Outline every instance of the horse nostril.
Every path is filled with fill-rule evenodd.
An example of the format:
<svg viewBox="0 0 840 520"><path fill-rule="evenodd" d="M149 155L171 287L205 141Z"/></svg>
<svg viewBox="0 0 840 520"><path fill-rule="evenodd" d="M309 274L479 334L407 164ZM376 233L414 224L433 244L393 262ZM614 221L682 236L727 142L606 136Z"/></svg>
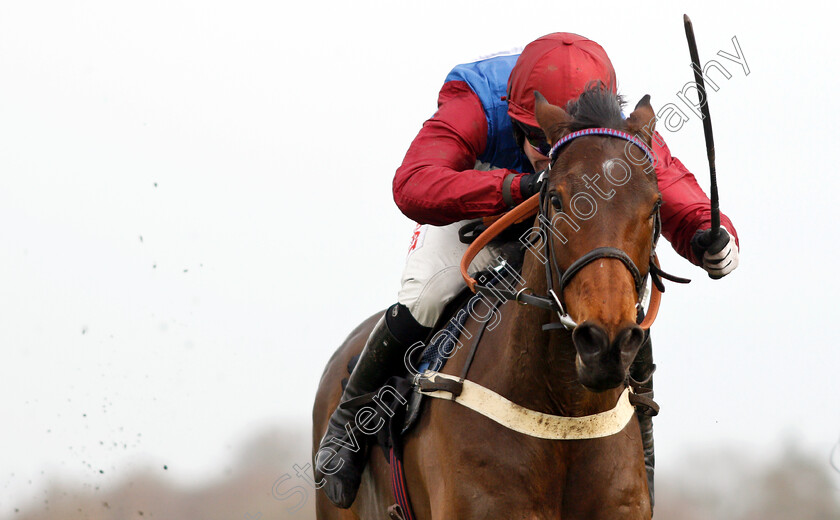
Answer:
<svg viewBox="0 0 840 520"><path fill-rule="evenodd" d="M618 334L613 343L614 348L616 348L621 355L622 365L626 367L630 365L637 355L638 351L644 340L645 336L644 330L637 325L633 325L624 329Z"/></svg>
<svg viewBox="0 0 840 520"><path fill-rule="evenodd" d="M599 326L591 323L584 322L574 329L572 336L575 346L582 362L585 364L592 361L606 350L609 346L609 339L605 330Z"/></svg>

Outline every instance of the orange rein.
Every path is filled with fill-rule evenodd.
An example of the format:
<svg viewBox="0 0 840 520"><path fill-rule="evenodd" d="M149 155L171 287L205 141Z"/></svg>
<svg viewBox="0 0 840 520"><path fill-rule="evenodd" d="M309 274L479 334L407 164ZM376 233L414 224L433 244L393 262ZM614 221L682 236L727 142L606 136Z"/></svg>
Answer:
<svg viewBox="0 0 840 520"><path fill-rule="evenodd" d="M476 282L468 273L469 266L478 253L494 238L510 226L536 214L539 204L539 194L535 194L530 198L520 204L510 211L506 213L496 220L470 244L462 259L460 266L461 273L469 288L474 292Z"/></svg>
<svg viewBox="0 0 840 520"><path fill-rule="evenodd" d="M460 266L461 274L471 291L476 292L475 286L476 282L468 273L469 266L477 255L491 240L495 238L511 225L519 223L536 214L539 206L539 193L531 197L497 219L470 244L461 261ZM652 282L650 303L644 319L640 326L644 331L650 328L657 316L661 300L661 292ZM658 258L654 255L654 263L659 267Z"/></svg>

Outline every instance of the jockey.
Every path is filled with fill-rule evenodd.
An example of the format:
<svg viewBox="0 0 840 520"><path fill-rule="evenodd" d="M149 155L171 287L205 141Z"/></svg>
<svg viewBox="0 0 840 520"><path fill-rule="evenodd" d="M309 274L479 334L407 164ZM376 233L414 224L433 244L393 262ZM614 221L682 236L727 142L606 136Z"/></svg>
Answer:
<svg viewBox="0 0 840 520"><path fill-rule="evenodd" d="M460 242L458 230L469 220L501 214L539 192L542 181L538 173L548 167L549 144L536 121L534 91L539 91L554 105L563 106L578 97L590 82L599 80L615 89L616 79L612 64L600 44L571 33L555 33L536 39L519 54L499 55L455 67L447 77L438 97L438 110L424 125L413 141L393 181L394 200L403 213L418 223L404 270L397 303L390 307L375 327L347 383L341 403L332 416L319 448L329 447L343 462L339 466L331 456L331 474L325 474L320 449L316 457L316 480L326 479L325 493L337 506L347 508L354 501L364 467L365 449L351 450L345 425L354 426L354 398L377 390L392 375L402 372L404 354L410 345L426 338L445 307L466 286L458 268L467 245ZM731 221L721 213L721 232L716 241L710 241L710 202L694 177L669 150L660 137L652 140L658 186L664 201L661 208L662 232L679 254L707 271L714 278L723 277L738 266L738 236ZM653 442L651 417L639 414L651 500L653 505ZM649 383L654 367L648 337L631 369L632 378ZM471 264L478 270L489 267L498 254L488 246Z"/></svg>

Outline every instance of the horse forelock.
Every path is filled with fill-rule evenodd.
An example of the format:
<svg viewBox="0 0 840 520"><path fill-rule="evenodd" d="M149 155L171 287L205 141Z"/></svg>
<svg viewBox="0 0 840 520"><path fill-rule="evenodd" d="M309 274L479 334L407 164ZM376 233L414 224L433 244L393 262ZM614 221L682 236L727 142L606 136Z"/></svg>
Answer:
<svg viewBox="0 0 840 520"><path fill-rule="evenodd" d="M565 110L572 118L561 125L570 132L593 128L610 128L618 130L626 130L627 125L622 113L622 109L626 104L623 96L612 92L611 88L600 82L590 82L582 94L576 99L570 101L567 105Z"/></svg>

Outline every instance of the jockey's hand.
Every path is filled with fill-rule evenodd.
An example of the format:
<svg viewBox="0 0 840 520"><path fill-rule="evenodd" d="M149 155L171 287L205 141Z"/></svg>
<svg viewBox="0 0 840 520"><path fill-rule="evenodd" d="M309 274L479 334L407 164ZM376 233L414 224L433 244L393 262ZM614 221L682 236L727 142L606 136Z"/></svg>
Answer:
<svg viewBox="0 0 840 520"><path fill-rule="evenodd" d="M718 236L714 239L712 238L711 229L697 231L691 241L692 250L696 258L702 262L702 266L709 274L710 278L719 279L733 271L739 264L739 250L734 238L729 234L725 228L721 227Z"/></svg>
<svg viewBox="0 0 840 520"><path fill-rule="evenodd" d="M540 172L529 174L525 174L521 177L520 184L520 191L524 200L528 199L539 192L541 188L549 169L547 169Z"/></svg>

